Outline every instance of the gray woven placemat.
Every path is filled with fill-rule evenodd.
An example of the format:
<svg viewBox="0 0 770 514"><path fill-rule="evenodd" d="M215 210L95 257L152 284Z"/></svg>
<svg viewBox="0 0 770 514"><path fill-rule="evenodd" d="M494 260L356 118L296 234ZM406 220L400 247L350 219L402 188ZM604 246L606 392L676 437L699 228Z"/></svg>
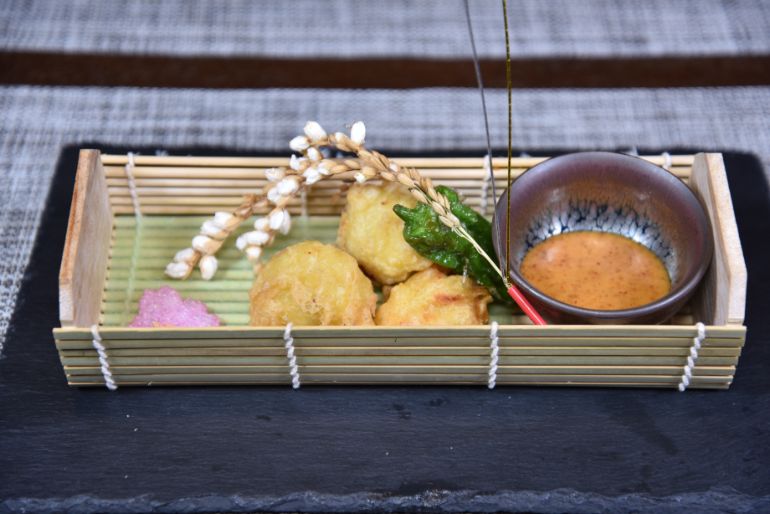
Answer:
<svg viewBox="0 0 770 514"><path fill-rule="evenodd" d="M6 0L0 3L0 48L62 51L184 55L327 56L331 57L372 56L456 57L469 55L462 0L383 1L379 0L313 0L273 1L231 0L226 2L126 0ZM510 2L512 54L519 57L584 55L596 56L715 55L770 52L770 3L763 0L519 0ZM471 0L480 54L484 56L504 56L500 0Z"/></svg>
<svg viewBox="0 0 770 514"><path fill-rule="evenodd" d="M367 122L367 142L373 147L410 150L481 149L484 145L483 128L477 91L464 89L388 90L345 91L341 90L190 90L0 87L0 234L0 349L31 248L59 152L64 145L93 141L122 146L188 146L215 145L242 149L257 148L288 154L287 142L310 119L317 119L331 130L343 129L344 124L360 119ZM770 87L744 88L653 90L520 90L514 92L514 147L534 150L557 147L582 149L640 147L671 148L681 146L707 149L733 149L759 153L767 169L770 164ZM502 147L505 139L505 91L493 90L488 99L495 146Z"/></svg>

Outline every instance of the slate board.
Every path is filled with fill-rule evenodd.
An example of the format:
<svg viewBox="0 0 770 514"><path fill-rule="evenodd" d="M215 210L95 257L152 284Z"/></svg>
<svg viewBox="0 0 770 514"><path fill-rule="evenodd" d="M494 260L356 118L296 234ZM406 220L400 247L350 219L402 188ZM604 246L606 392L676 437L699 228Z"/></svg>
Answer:
<svg viewBox="0 0 770 514"><path fill-rule="evenodd" d="M723 512L770 511L770 316L769 271L770 197L759 160L748 154L725 155L749 272L747 340L733 387L727 392L697 391L518 388L444 387L308 387L296 392L287 387L123 388L114 394L102 389L77 390L67 387L50 332L57 323L57 276L65 233L77 153L75 148L64 149L0 363L0 512L132 512L283 511L356 511L365 510L593 512L606 510ZM226 149L189 150L172 153L236 154Z"/></svg>

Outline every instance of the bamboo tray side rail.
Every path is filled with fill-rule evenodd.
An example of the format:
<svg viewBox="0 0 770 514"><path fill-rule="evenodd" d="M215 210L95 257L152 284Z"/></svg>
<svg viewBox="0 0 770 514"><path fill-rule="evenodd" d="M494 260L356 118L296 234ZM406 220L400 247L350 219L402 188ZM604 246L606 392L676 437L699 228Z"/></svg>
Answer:
<svg viewBox="0 0 770 514"><path fill-rule="evenodd" d="M194 274L187 282L171 281L162 275L165 263L196 234L201 222L216 210L231 210L239 204L244 193L259 191L266 183L264 169L288 164L286 157L191 157L135 156L133 174L143 221L137 224L125 169L127 155L102 155L96 150L81 150L60 277L60 315L62 327L54 330L55 343L70 386L104 386L104 382L90 326L96 324L117 385L172 385L291 384L282 327L248 327L248 293L253 277L246 259L229 243L219 253L220 271L211 282L203 281ZM664 326L532 326L522 313L493 305L489 316L500 324L497 385L512 385L640 387L677 388L696 333L695 321L708 325L689 387L726 390L733 380L746 334L744 321L746 274L721 154L644 156L653 163L666 166L695 191L707 208L714 231L715 257L708 274L694 300ZM302 384L487 384L490 354L489 325L455 327L296 327L292 332ZM183 296L203 300L226 324L222 327L198 329L168 328L128 328L142 291L164 284L177 288ZM292 203L289 210L298 215L291 233L266 251L266 256L292 243L311 238L333 243L350 177L316 183L307 196ZM481 187L485 176L482 158L402 158L402 165L418 167L423 175L460 191L470 204L490 216L494 206L488 188ZM492 160L496 186L504 189L506 177L505 159ZM513 158L515 177L544 158Z"/></svg>

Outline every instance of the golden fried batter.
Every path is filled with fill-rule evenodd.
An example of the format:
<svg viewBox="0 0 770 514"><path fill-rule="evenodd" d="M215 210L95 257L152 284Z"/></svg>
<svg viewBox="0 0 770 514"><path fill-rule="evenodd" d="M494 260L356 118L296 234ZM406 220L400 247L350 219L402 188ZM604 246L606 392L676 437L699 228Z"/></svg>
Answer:
<svg viewBox="0 0 770 514"><path fill-rule="evenodd" d="M375 321L377 325L469 325L484 324L488 322L488 314L487 305L492 299L487 290L471 279L456 275L448 276L434 266L411 276L407 281L392 288L388 300L377 309Z"/></svg>
<svg viewBox="0 0 770 514"><path fill-rule="evenodd" d="M291 322L296 325L373 325L376 300L371 281L363 274L354 258L338 248L315 241L306 241L288 247L274 255L260 271L251 289L250 324L257 326L281 326Z"/></svg>
<svg viewBox="0 0 770 514"><path fill-rule="evenodd" d="M393 211L393 206L399 204L409 207L415 207L416 201L402 184L395 183L386 183L382 185L356 185L350 188L347 197L347 205L341 217L337 240L337 244L352 255L367 274L380 284L391 285L404 281L413 272L423 270L430 266L431 262L417 253L403 238L404 223Z"/></svg>

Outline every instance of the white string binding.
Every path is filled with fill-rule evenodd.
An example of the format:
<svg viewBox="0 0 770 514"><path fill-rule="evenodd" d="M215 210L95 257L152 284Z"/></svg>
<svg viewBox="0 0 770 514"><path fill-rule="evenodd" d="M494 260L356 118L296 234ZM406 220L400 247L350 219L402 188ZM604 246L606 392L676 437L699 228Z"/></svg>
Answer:
<svg viewBox="0 0 770 514"><path fill-rule="evenodd" d="M142 216L133 172L135 167L134 156L134 152L127 152L128 161L124 168L128 183L129 192L131 197L135 216L139 220Z"/></svg>
<svg viewBox="0 0 770 514"><path fill-rule="evenodd" d="M670 153L666 151L662 153L662 156L664 160L662 167L667 170L671 170L670 169L672 165L672 159Z"/></svg>
<svg viewBox="0 0 770 514"><path fill-rule="evenodd" d="M695 364L698 358L698 353L706 336L705 326L701 321L696 324L697 335L693 339L693 343L690 349L689 355L687 357L687 362L684 367L684 371L677 389L681 392L684 392L690 384L690 381Z"/></svg>
<svg viewBox="0 0 770 514"><path fill-rule="evenodd" d="M494 389L496 385L496 381L499 357L499 351L498 324L496 321L492 321L490 327L490 332L489 336L490 340L490 361L488 375L488 383L487 385L489 389Z"/></svg>
<svg viewBox="0 0 770 514"><path fill-rule="evenodd" d="M289 362L289 370L292 382L293 389L300 389L300 377L298 369L294 346L294 340L291 332L293 324L290 321L286 326L283 336L286 350L287 358Z"/></svg>
<svg viewBox="0 0 770 514"><path fill-rule="evenodd" d="M481 185L481 197L480 210L483 215L487 215L487 210L489 202L489 192L490 184L494 177L492 168L491 155L485 154L483 162L483 166L484 172Z"/></svg>
<svg viewBox="0 0 770 514"><path fill-rule="evenodd" d="M124 316L130 317L131 299L133 295L138 255L140 250L143 222L136 184L133 172L135 167L134 152L128 152L127 155L128 160L124 168L128 184L129 191L132 201L136 223L136 231L132 247L132 251L130 257L129 273L127 283L127 292L124 303Z"/></svg>
<svg viewBox="0 0 770 514"><path fill-rule="evenodd" d="M307 190L303 188L300 193L301 206L301 210L300 214L303 219L306 219L308 216L307 194Z"/></svg>
<svg viewBox="0 0 770 514"><path fill-rule="evenodd" d="M105 382L105 386L111 391L115 391L118 387L113 378L108 360L106 349L102 343L102 339L98 330L98 325L95 324L91 326L91 332L93 337L92 344L97 352L99 361L101 366L101 372Z"/></svg>

